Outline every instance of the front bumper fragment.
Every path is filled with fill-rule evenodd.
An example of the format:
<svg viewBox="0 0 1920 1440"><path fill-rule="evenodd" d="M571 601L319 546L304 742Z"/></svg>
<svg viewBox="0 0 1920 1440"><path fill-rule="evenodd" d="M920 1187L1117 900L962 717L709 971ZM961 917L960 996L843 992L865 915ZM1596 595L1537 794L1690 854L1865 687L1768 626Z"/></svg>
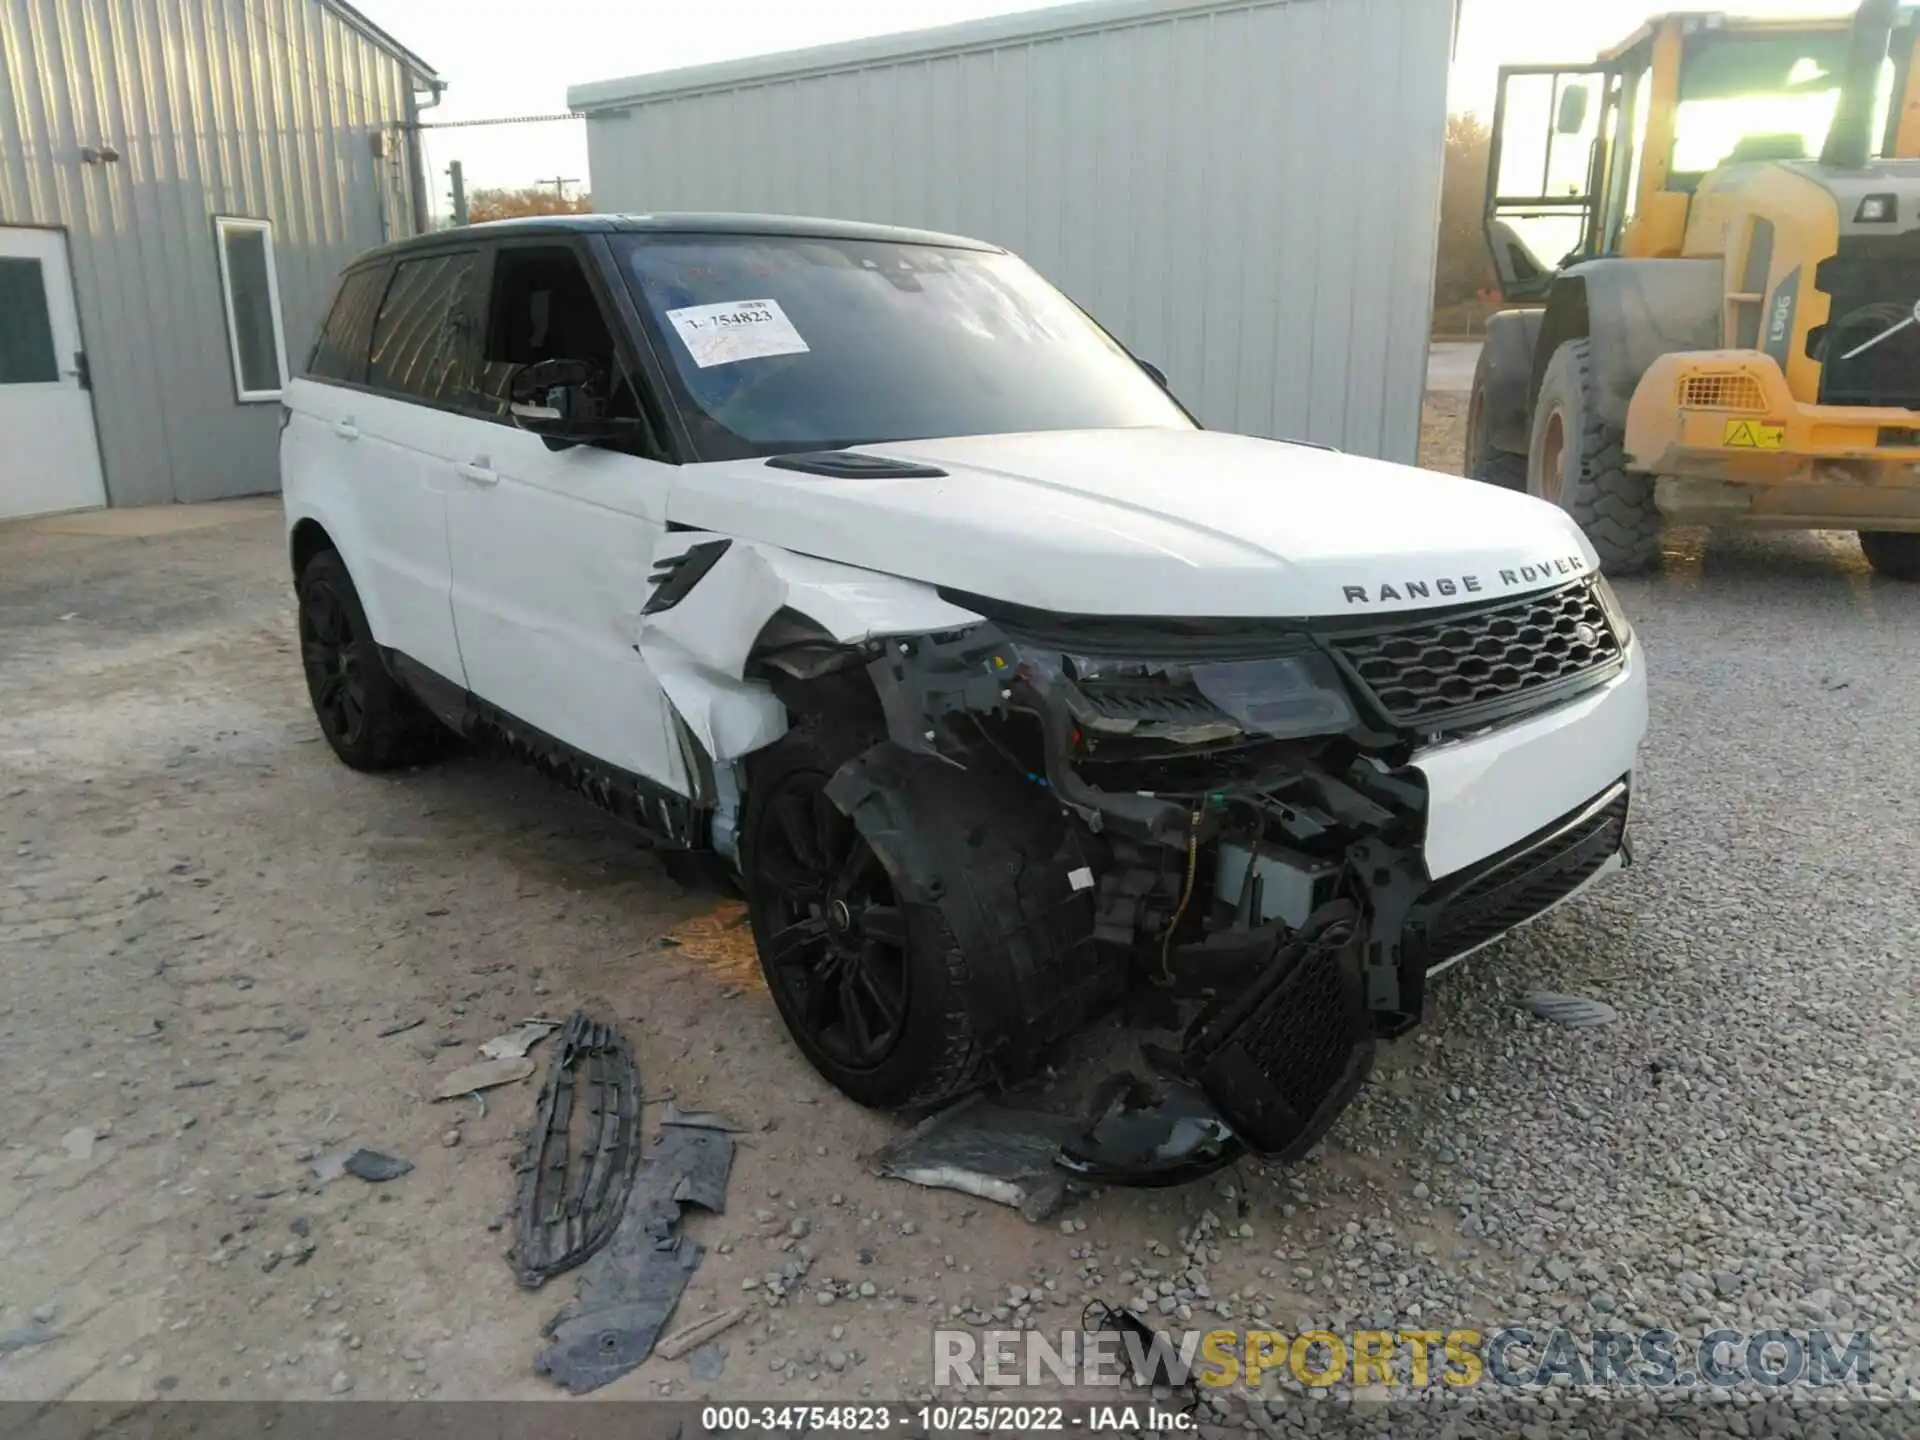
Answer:
<svg viewBox="0 0 1920 1440"><path fill-rule="evenodd" d="M1374 1018L1365 1006L1362 952L1368 931L1354 906L1328 905L1296 935L1274 941L1270 957L1245 989L1209 1006L1189 1025L1178 1061L1181 1074L1152 1083L1126 1076L1102 1089L1104 1101L1084 1130L1063 1142L1054 1163L1074 1175L1113 1184L1152 1186L1186 1183L1229 1164L1247 1150L1281 1161L1296 1159L1321 1138L1364 1083L1375 1052ZM1619 777L1597 794L1514 845L1431 887L1410 910L1400 952L1402 968L1432 974L1551 910L1626 863L1630 783Z"/></svg>
<svg viewBox="0 0 1920 1440"><path fill-rule="evenodd" d="M1297 936L1283 940L1271 932L1272 955L1245 989L1211 1004L1189 1025L1179 1061L1183 1074L1153 1083L1122 1076L1101 1090L1106 1100L1084 1132L1063 1144L1056 1163L1075 1175L1111 1183L1154 1186L1186 1183L1230 1163L1248 1149L1278 1161L1297 1158L1322 1136L1358 1091L1371 1065L1376 1040L1364 1003L1360 954L1366 932L1356 907L1343 903L1328 907Z"/></svg>

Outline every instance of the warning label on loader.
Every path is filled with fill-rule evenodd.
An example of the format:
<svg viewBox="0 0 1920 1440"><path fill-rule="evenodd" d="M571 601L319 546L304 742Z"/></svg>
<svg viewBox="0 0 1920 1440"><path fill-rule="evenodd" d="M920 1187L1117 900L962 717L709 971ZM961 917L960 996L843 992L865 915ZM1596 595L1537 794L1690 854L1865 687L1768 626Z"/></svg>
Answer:
<svg viewBox="0 0 1920 1440"><path fill-rule="evenodd" d="M1723 443L1727 448L1746 448L1760 450L1780 450L1784 447L1785 427L1753 421L1740 420L1726 422Z"/></svg>

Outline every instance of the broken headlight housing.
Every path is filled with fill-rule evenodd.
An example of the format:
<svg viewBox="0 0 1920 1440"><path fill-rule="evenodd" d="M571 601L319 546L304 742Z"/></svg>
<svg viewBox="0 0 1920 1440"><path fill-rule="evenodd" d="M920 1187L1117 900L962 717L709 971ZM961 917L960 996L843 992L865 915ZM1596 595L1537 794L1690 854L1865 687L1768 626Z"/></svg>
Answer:
<svg viewBox="0 0 1920 1440"><path fill-rule="evenodd" d="M1202 695L1246 730L1273 738L1293 738L1337 733L1348 728L1356 718L1349 695L1331 661L1319 652L1307 652L1300 655L1196 665L1192 670L1193 682Z"/></svg>
<svg viewBox="0 0 1920 1440"><path fill-rule="evenodd" d="M1283 739L1340 733L1356 720L1352 701L1331 660L1318 651L1307 651L1259 658L1193 662L1106 655L1061 654L1040 668L1055 671L1066 684L1068 708L1076 722L1092 733L1156 735L1182 743L1205 743L1237 734Z"/></svg>

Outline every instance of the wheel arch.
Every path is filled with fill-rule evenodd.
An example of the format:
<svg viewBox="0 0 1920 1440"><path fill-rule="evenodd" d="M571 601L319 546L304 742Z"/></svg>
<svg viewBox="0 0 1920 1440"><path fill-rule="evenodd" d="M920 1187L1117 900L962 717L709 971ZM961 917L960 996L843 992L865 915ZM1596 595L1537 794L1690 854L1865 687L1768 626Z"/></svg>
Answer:
<svg viewBox="0 0 1920 1440"><path fill-rule="evenodd" d="M1546 312L1542 308L1501 312L1490 319L1475 376L1473 402L1481 405L1491 449L1523 455L1527 449L1531 401L1537 390L1534 373L1534 356Z"/></svg>
<svg viewBox="0 0 1920 1440"><path fill-rule="evenodd" d="M288 539L291 569L296 582L314 556L329 550L338 551L338 546L319 520L309 516L300 518L291 528Z"/></svg>
<svg viewBox="0 0 1920 1440"><path fill-rule="evenodd" d="M372 533L363 509L352 489L293 482L282 492L288 561L296 586L302 569L314 555L330 550L338 554L354 583L360 601L376 638L384 643L393 633L386 606L387 596L372 556L377 552L370 539Z"/></svg>
<svg viewBox="0 0 1920 1440"><path fill-rule="evenodd" d="M1720 348L1722 332L1724 262L1718 259L1600 259L1572 266L1556 278L1540 320L1532 355L1525 414L1528 430L1548 364L1559 347L1575 339L1588 339L1596 372L1599 415L1611 427L1624 430L1628 406L1643 374L1656 358L1669 353Z"/></svg>
<svg viewBox="0 0 1920 1440"><path fill-rule="evenodd" d="M298 511L289 510L287 537L289 565L296 586L305 567L315 555L331 551L338 555L353 580L358 598L375 638L382 639L391 634L381 589L356 561L356 555L364 556L352 524L350 511L328 515L303 508Z"/></svg>

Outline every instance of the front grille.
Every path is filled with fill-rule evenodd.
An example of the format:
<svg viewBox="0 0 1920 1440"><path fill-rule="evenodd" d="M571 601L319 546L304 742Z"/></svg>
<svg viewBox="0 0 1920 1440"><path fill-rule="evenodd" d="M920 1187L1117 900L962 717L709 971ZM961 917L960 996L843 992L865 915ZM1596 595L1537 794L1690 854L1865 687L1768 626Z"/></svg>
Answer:
<svg viewBox="0 0 1920 1440"><path fill-rule="evenodd" d="M1414 908L1408 943L1416 962L1429 969L1476 948L1548 908L1587 881L1622 847L1629 804L1628 788L1622 783L1606 796L1508 852L1459 877L1448 877Z"/></svg>
<svg viewBox="0 0 1920 1440"><path fill-rule="evenodd" d="M1684 408L1696 408L1755 413L1765 412L1766 403L1760 384L1752 375L1744 372L1688 375L1678 383L1678 405Z"/></svg>
<svg viewBox="0 0 1920 1440"><path fill-rule="evenodd" d="M1544 703L1549 694L1573 688L1584 679L1597 679L1621 661L1623 652L1590 580L1552 592L1435 619L1418 619L1395 628L1330 637L1330 641L1393 724L1438 729L1530 694Z"/></svg>

